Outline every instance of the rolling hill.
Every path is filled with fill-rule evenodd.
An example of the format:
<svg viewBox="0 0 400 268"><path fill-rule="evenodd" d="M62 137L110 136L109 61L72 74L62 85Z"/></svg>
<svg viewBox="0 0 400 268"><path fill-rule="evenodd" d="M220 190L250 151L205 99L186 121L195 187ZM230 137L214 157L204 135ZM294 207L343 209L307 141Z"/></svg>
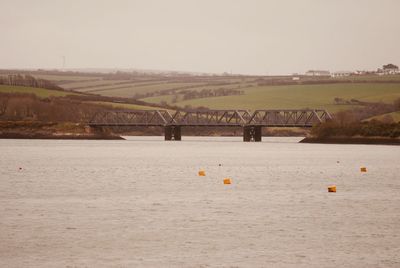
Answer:
<svg viewBox="0 0 400 268"><path fill-rule="evenodd" d="M184 74L169 75L164 74L118 73L106 74L102 73L46 72L35 71L28 73L38 78L47 79L67 90L58 92L39 90L34 93L43 96L49 94L63 96L69 94L87 93L110 97L133 98L155 105L167 104L183 108L187 106L196 107L205 107L213 109L237 109L242 108L250 110L272 108L323 108L333 112L349 109L357 106L355 102L350 103L351 99L363 102L384 102L389 103L400 97L400 75L390 75L386 76L370 75L333 78L325 77L314 77L298 76L299 80L294 81L292 76L236 76L206 75L200 76ZM188 98L187 93L194 91L217 91L220 90L235 90L241 93L221 96L210 96L204 97L200 95ZM339 103L335 103L334 98L341 98L349 102ZM19 88L14 91L23 91L27 89Z"/></svg>
<svg viewBox="0 0 400 268"><path fill-rule="evenodd" d="M393 102L396 98L400 98L400 84L394 83L347 83L343 84L298 85L276 86L269 86L253 87L243 89L244 95L202 98L187 100L182 100L175 103L172 103L172 95L160 96L142 99L144 102L157 103L164 101L168 103L183 107L187 105L194 107L202 106L214 109L234 109L241 108L253 110L271 108L293 109L302 108L323 108L333 112L354 107L352 104L335 104L333 99L337 97L348 100L354 99L367 102Z"/></svg>

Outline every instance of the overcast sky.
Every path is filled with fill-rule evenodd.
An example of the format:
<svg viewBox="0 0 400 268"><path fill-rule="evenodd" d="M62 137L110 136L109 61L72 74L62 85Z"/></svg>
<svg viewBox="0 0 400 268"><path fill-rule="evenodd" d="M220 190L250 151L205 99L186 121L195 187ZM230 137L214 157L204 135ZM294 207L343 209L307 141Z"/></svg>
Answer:
<svg viewBox="0 0 400 268"><path fill-rule="evenodd" d="M67 68L128 68L206 72L228 72L248 74L285 74L297 72L302 73L309 69L345 70L374 69L386 63L400 64L400 0L174 0L0 0L0 68L62 68L65 55Z"/></svg>

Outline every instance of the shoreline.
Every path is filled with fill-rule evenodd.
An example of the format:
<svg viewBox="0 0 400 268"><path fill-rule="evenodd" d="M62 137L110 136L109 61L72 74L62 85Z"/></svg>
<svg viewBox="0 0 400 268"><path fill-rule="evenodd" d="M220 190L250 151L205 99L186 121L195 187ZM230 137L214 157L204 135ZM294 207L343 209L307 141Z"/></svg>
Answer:
<svg viewBox="0 0 400 268"><path fill-rule="evenodd" d="M370 138L366 137L328 137L324 138L312 137L307 137L302 140L298 143L306 143L329 144L352 144L375 145L400 145L400 139L393 138L373 137Z"/></svg>
<svg viewBox="0 0 400 268"><path fill-rule="evenodd" d="M28 132L24 131L12 132L4 132L0 131L0 139L36 139L59 140L125 140L124 136L131 136L129 135L117 135L101 133L91 133L93 134L79 132L77 133L62 133L56 134L47 132L43 133L37 132ZM375 137L305 137L297 143L306 143L329 144L353 144L376 145L400 145L400 138ZM193 133L184 136L193 137L241 137L241 135L228 135L213 133L210 135L203 135L205 134L195 135ZM293 136L267 135L266 137L291 137ZM164 136L162 135L137 135L140 136Z"/></svg>
<svg viewBox="0 0 400 268"><path fill-rule="evenodd" d="M30 133L32 134L24 133L0 133L0 139L41 139L62 140L125 140L124 138L120 136L106 135L80 135L72 134L54 135L50 134Z"/></svg>

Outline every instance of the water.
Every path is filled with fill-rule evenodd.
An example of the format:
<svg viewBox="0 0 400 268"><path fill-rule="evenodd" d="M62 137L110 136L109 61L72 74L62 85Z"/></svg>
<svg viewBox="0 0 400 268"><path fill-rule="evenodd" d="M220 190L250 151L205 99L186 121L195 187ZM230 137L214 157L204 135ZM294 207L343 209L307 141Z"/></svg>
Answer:
<svg viewBox="0 0 400 268"><path fill-rule="evenodd" d="M298 138L265 138L263 143L243 143L240 138L217 138L185 137L183 142L164 142L161 137L130 137L125 141L0 140L0 267L400 267L400 146L297 144ZM337 184L338 193L327 193L327 187L332 184ZM221 182L226 176L232 179L232 185L225 185ZM205 170L206 177L196 176L200 168ZM368 167L368 173L360 173L360 166Z"/></svg>

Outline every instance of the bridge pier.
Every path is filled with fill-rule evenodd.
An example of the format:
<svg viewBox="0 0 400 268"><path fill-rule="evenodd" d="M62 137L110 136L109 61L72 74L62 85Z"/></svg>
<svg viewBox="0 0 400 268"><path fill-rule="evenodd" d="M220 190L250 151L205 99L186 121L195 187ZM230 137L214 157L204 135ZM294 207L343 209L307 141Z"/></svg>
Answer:
<svg viewBox="0 0 400 268"><path fill-rule="evenodd" d="M260 126L244 126L243 131L243 141L246 142L250 142L252 141L257 142L261 142L262 140L262 127Z"/></svg>
<svg viewBox="0 0 400 268"><path fill-rule="evenodd" d="M165 134L165 140L171 140L180 141L181 139L181 126L165 126L165 130L164 128Z"/></svg>

